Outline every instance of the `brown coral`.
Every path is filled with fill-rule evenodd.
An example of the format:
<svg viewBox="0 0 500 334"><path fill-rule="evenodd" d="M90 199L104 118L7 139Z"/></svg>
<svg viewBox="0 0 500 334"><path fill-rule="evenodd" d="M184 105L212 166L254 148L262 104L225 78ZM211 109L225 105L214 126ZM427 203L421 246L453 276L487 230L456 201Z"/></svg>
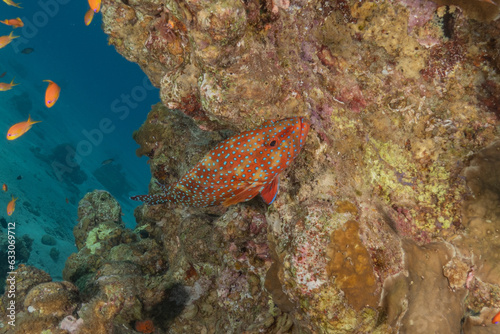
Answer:
<svg viewBox="0 0 500 334"><path fill-rule="evenodd" d="M359 235L359 224L352 220L345 223L344 229L340 229L333 232L331 236L331 240L327 254L330 259L326 269L329 277L334 277L336 283L346 295L348 301L355 309L360 310L365 307L376 307L379 298L380 290L376 277L374 273L372 260L368 252L361 241Z"/></svg>

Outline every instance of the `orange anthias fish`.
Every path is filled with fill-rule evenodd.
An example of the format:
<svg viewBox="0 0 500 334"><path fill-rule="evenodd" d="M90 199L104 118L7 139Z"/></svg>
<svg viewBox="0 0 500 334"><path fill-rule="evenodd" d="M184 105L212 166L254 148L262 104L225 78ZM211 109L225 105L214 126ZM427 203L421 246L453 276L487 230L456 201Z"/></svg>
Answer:
<svg viewBox="0 0 500 334"><path fill-rule="evenodd" d="M2 48L6 46L14 39L20 37L18 36L13 36L13 32L12 31L9 35L1 36L0 37L0 48Z"/></svg>
<svg viewBox="0 0 500 334"><path fill-rule="evenodd" d="M44 80L44 82L48 82L49 84L46 90L45 99L45 103L48 108L50 108L55 104L59 97L60 92L60 88L57 84L50 80Z"/></svg>
<svg viewBox="0 0 500 334"><path fill-rule="evenodd" d="M4 2L8 5L13 6L19 8L23 8L21 7L20 7L20 3L15 3L11 0L3 0L3 2Z"/></svg>
<svg viewBox="0 0 500 334"><path fill-rule="evenodd" d="M21 136L25 133L31 128L33 124L41 122L42 121L32 121L30 117L30 115L27 121L18 123L14 125L9 129L6 137L8 140L12 140L16 139Z"/></svg>
<svg viewBox="0 0 500 334"><path fill-rule="evenodd" d="M10 83L0 83L0 91L7 91L11 89L13 87L19 84L14 83L14 77Z"/></svg>
<svg viewBox="0 0 500 334"><path fill-rule="evenodd" d="M13 194L10 202L8 203L7 208L7 213L10 217L14 211L15 209L15 202L16 202L18 198L14 198Z"/></svg>
<svg viewBox="0 0 500 334"><path fill-rule="evenodd" d="M98 13L100 11L101 1L102 0L88 0L88 3L93 12Z"/></svg>
<svg viewBox="0 0 500 334"><path fill-rule="evenodd" d="M134 196L130 198L152 205L168 202L183 204L188 206L203 207L218 205L228 206L251 199L260 193L266 203L270 204L275 200L278 190L279 176L297 156L305 143L310 125L308 120L302 117L296 117L277 121L268 121L258 128L240 133L221 142L212 150L193 168L177 182L168 186L160 185L165 194L145 195Z"/></svg>
<svg viewBox="0 0 500 334"><path fill-rule="evenodd" d="M0 23L2 23L6 25L12 26L13 28L17 28L25 26L23 22L19 17L15 19L7 19L3 21L0 21Z"/></svg>
<svg viewBox="0 0 500 334"><path fill-rule="evenodd" d="M84 17L84 21L87 26L91 24L94 15L94 11L91 9L89 9L86 13Z"/></svg>
<svg viewBox="0 0 500 334"><path fill-rule="evenodd" d="M500 312L498 312L492 319L492 323L495 324L499 323L500 321Z"/></svg>
<svg viewBox="0 0 500 334"><path fill-rule="evenodd" d="M2 190L5 192L7 192L8 188L6 184L4 183L2 187Z"/></svg>

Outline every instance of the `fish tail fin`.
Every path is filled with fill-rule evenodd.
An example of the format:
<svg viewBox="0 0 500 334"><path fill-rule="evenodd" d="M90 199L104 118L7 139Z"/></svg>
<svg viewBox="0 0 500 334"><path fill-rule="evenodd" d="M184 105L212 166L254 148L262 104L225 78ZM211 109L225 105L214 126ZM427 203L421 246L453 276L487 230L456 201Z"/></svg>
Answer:
<svg viewBox="0 0 500 334"><path fill-rule="evenodd" d="M15 77L14 77L10 83L11 87L19 85L19 83L14 83Z"/></svg>
<svg viewBox="0 0 500 334"><path fill-rule="evenodd" d="M38 123L43 121L33 121L30 116L29 114L28 121L27 120L28 124L32 125L33 124Z"/></svg>
<svg viewBox="0 0 500 334"><path fill-rule="evenodd" d="M1 23L6 24L7 26L8 22L7 19L2 21L1 19L0 22Z"/></svg>
<svg viewBox="0 0 500 334"><path fill-rule="evenodd" d="M18 200L18 196L16 199L13 194L12 197L12 201L14 201L14 202Z"/></svg>
<svg viewBox="0 0 500 334"><path fill-rule="evenodd" d="M141 201L149 205L155 205L164 203L171 202L171 201L170 197L165 195L166 194L157 194L153 195L138 195L130 197L130 199L137 201Z"/></svg>
<svg viewBox="0 0 500 334"><path fill-rule="evenodd" d="M17 38L21 36L13 36L13 31L11 31L11 34L10 32L9 37L11 40Z"/></svg>
<svg viewBox="0 0 500 334"><path fill-rule="evenodd" d="M52 83L53 81L46 79L48 80L43 80L43 82L45 82Z"/></svg>

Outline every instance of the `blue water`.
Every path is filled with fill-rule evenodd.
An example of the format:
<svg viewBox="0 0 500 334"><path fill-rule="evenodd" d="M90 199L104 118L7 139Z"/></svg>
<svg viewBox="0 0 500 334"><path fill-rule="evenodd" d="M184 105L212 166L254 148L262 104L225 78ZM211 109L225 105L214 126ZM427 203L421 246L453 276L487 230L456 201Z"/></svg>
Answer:
<svg viewBox="0 0 500 334"><path fill-rule="evenodd" d="M150 174L146 159L137 157L134 152L138 147L131 135L144 121L152 105L159 101L159 94L136 63L129 62L108 45L107 38L101 28L101 14L96 14L90 26L84 26L83 17L89 6L85 0L31 1L21 1L22 10L0 2L0 20L21 17L26 27L14 29L14 35L21 36L0 51L0 74L7 72L0 82L10 82L15 76L15 82L20 84L9 91L0 93L0 128L3 138L0 150L2 161L0 168L0 183L6 183L10 189L0 197L5 207L12 195L19 197L14 214L8 217L4 208L0 213L8 221L15 221L17 235L27 234L35 240L29 263L47 271L56 279L60 278L65 259L75 250L72 230L77 221L77 204L87 191L102 189L110 191L120 202L127 227L134 227L133 209L139 204L128 199L128 195L147 193ZM6 141L5 136L10 126L27 119L29 113L34 120L42 121L21 137L13 141ZM50 110L44 105L45 79L49 79L61 86L61 94L56 104ZM58 240L57 247L61 253L58 261L54 262L47 254L52 247L40 244L42 234L53 234ZM0 36L7 35L12 31L11 27L0 24ZM24 54L19 51L29 47L35 49L31 54ZM106 159L114 159L110 164L101 165ZM119 185L112 184L115 179Z"/></svg>

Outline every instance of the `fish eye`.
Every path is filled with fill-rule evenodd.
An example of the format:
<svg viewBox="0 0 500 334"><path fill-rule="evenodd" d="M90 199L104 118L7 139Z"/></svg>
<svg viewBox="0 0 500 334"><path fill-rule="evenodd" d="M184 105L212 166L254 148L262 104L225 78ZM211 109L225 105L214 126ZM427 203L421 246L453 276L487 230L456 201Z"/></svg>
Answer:
<svg viewBox="0 0 500 334"><path fill-rule="evenodd" d="M271 137L273 138L269 138L265 144L265 147L272 148L273 148L279 145L280 141L281 140L277 137Z"/></svg>

